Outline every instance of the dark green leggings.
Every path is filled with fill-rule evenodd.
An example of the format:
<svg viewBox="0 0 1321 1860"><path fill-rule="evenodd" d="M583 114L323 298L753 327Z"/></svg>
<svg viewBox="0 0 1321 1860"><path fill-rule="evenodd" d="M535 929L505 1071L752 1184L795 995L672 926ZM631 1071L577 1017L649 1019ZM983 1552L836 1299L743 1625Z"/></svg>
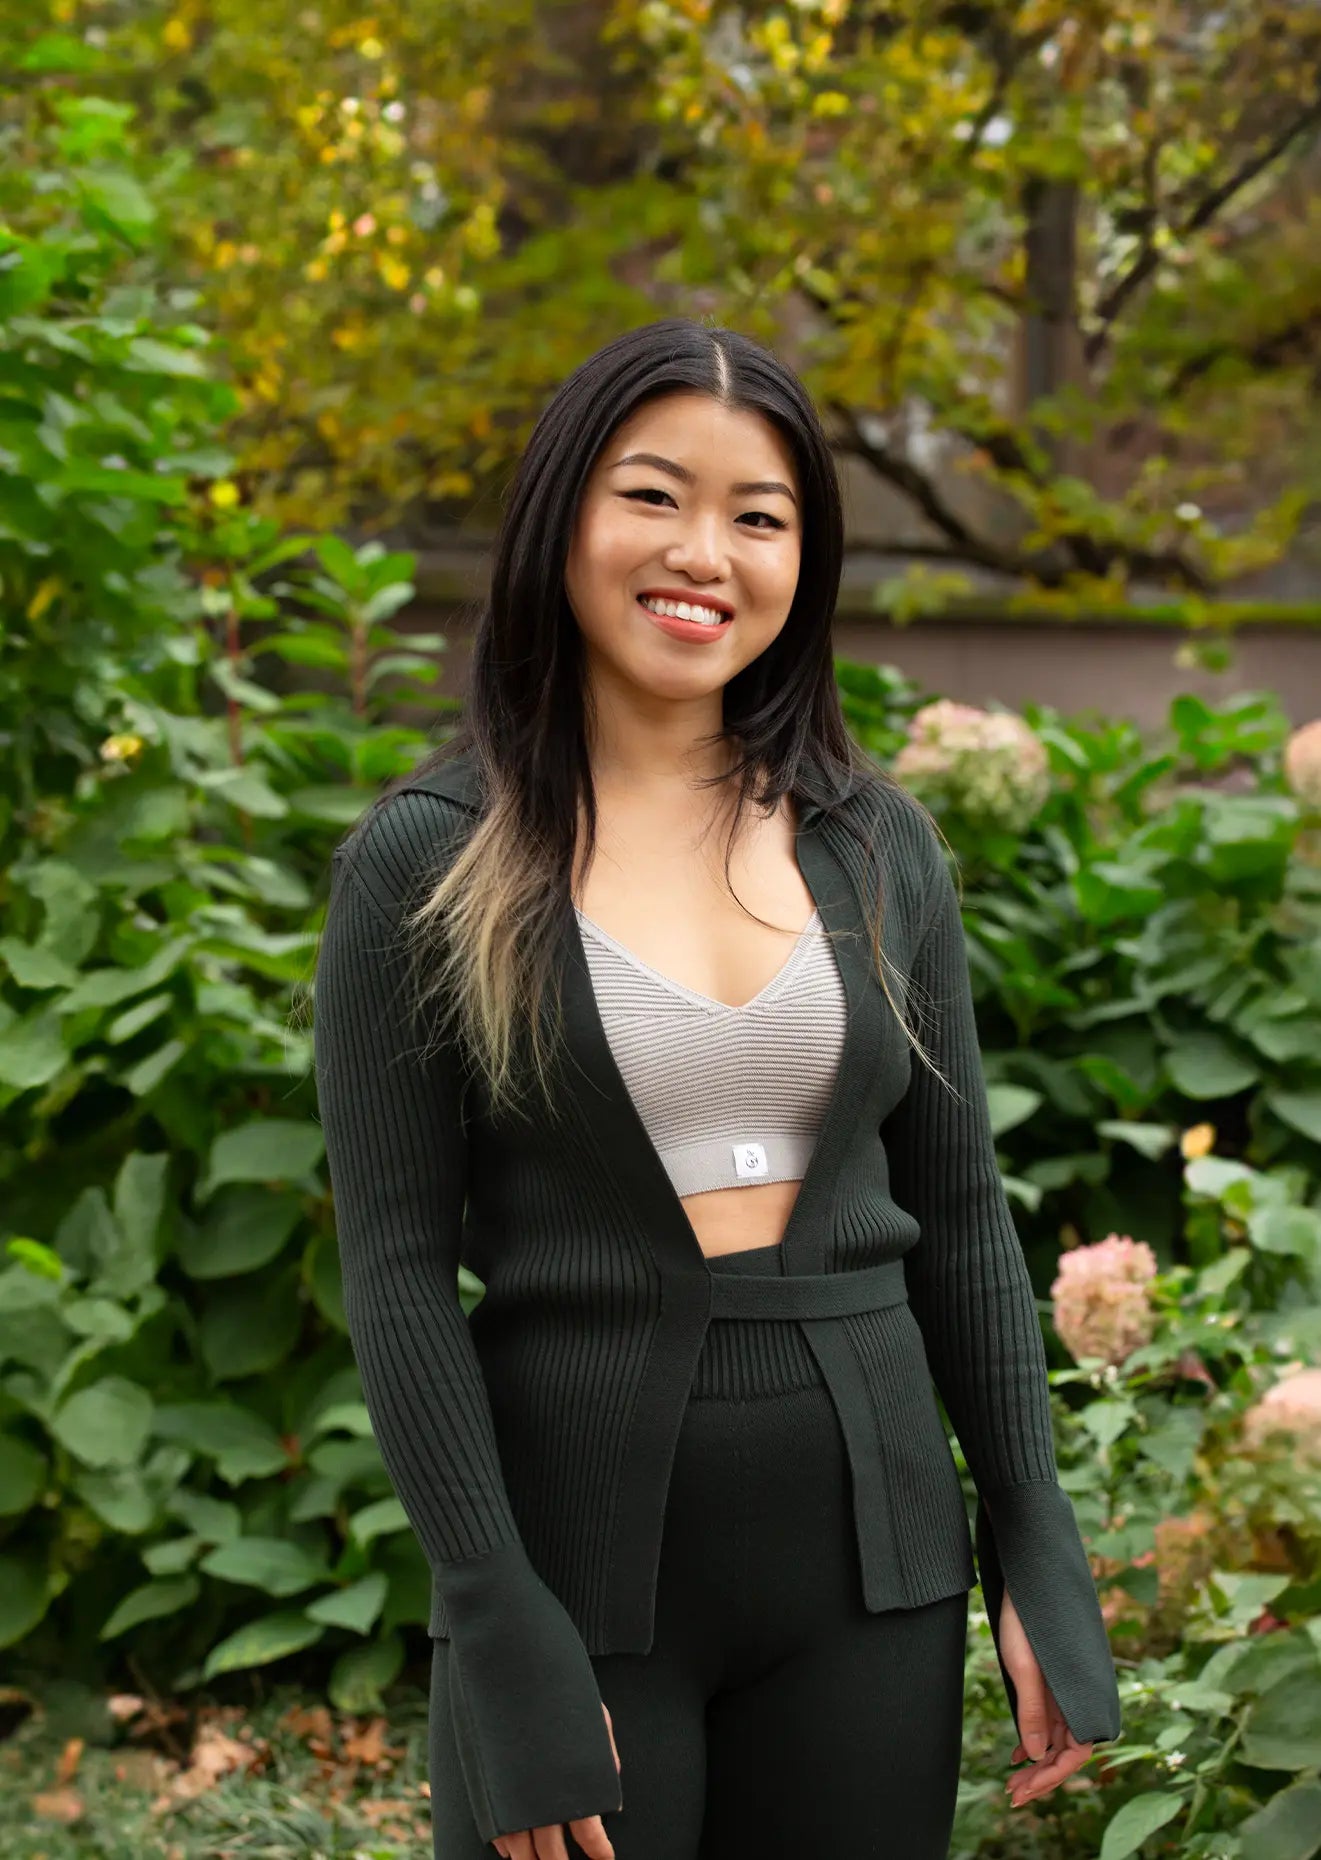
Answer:
<svg viewBox="0 0 1321 1860"><path fill-rule="evenodd" d="M618 1860L819 1860L947 1860L961 1756L967 1590L916 1608L870 1614L863 1604L847 1454L831 1397L799 1326L790 1320L713 1320L680 1433L667 1504L659 1570L654 1641L650 1652L592 1656L603 1699L612 1716L624 1806L603 1819ZM436 1860L492 1860L473 1824L448 1718L447 1641L434 1642L429 1771ZM776 1271L780 1249L771 1246L712 1259L714 1270ZM565 1831L569 1855L581 1851Z"/></svg>

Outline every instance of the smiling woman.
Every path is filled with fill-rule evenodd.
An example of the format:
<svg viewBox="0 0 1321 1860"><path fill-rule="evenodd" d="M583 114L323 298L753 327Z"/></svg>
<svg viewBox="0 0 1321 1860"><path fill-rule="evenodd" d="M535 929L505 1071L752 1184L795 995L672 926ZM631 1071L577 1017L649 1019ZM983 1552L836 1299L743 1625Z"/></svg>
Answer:
<svg viewBox="0 0 1321 1860"><path fill-rule="evenodd" d="M891 1850L905 1860L945 1860L958 1790L967 1591L980 1573L1007 1688L1045 1793L1120 1729L1115 1674L1083 1545L1055 1467L1045 1355L1033 1294L996 1165L957 893L933 821L846 733L830 636L843 549L839 483L818 414L794 373L747 336L677 317L625 333L585 360L542 411L506 500L461 736L388 789L339 848L314 992L317 1071L351 1335L383 1460L432 1567L431 1798L437 1860L565 1860L567 1833L590 1858L635 1860ZM975 1545L935 1390L939 1388L978 1490ZM485 1286L470 1323L456 1295L460 1263Z"/></svg>
<svg viewBox="0 0 1321 1860"><path fill-rule="evenodd" d="M765 652L788 622L802 562L797 473L792 450L776 427L758 412L722 404L706 395L675 393L651 401L622 423L585 484L565 571L566 592L584 643L587 682L599 722L593 777L598 811L594 856L576 887L575 906L622 951L714 1002L748 999L782 966L816 907L795 858L793 810L785 796L768 818L744 819L725 875L700 856L700 841L723 809L666 763L687 759L686 738L719 724L719 698L725 684ZM687 1189L682 1199L703 1253L710 1258L779 1241L797 1195L802 1149L800 1126L817 1094L787 1105L772 1053L747 1026L740 1028L741 1060L722 1042L733 1069L722 1083L743 1102L725 1109L761 1154L758 1175L736 1174L731 1148L702 1131L687 1150L673 1168ZM683 1029L658 1017L654 1033L670 1042L669 1066L682 1065ZM593 981L616 998L597 944ZM638 1027L640 1003L625 998L617 1014ZM639 728L639 700L649 711L657 698L664 707ZM707 1095L707 1117L716 1125L722 1110ZM759 1078L770 1101L751 1104ZM649 1088L634 1071L635 1091L645 1099ZM776 508L749 508L752 497Z"/></svg>

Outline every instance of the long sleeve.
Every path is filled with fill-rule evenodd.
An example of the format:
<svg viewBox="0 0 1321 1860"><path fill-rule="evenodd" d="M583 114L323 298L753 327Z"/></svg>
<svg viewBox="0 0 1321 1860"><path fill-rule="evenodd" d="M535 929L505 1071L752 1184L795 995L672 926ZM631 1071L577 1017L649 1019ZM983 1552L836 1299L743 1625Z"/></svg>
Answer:
<svg viewBox="0 0 1321 1860"><path fill-rule="evenodd" d="M451 1689L460 1754L477 1830L484 1839L622 1808L621 1788L591 1661L573 1622L527 1557L505 1487L487 1391L457 1285L467 1166L461 1067L451 1044L424 1055L411 1020L401 920L404 887L394 888L402 841L388 824L373 827L378 846L363 857L338 849L314 982L314 1050L319 1106L332 1185L348 1325L368 1410L385 1468L443 1592L452 1634Z"/></svg>
<svg viewBox="0 0 1321 1860"><path fill-rule="evenodd" d="M957 893L943 853L932 835L935 870L911 974L918 987L916 1032L957 1097L913 1054L910 1086L882 1128L894 1198L920 1222L920 1239L904 1259L910 1304L924 1337L929 1364L977 1489L975 1540L979 1576L1009 1703L1017 1720L1017 1696L1001 1654L999 1615L1006 1581L1030 1644L1069 1728L1080 1741L1110 1741L1121 1733L1116 1673L1098 1597L1070 1499L1058 1483L1045 1349L1032 1287L997 1166L975 1021L966 943Z"/></svg>

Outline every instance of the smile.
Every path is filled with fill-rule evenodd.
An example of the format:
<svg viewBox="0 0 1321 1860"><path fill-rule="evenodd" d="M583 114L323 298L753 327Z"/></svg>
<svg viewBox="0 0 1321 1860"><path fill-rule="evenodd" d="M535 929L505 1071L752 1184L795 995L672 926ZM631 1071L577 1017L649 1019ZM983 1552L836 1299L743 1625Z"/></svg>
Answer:
<svg viewBox="0 0 1321 1860"><path fill-rule="evenodd" d="M640 594L638 601L646 610L657 616L686 621L701 625L717 627L732 619L732 615L719 609L701 604L660 599Z"/></svg>

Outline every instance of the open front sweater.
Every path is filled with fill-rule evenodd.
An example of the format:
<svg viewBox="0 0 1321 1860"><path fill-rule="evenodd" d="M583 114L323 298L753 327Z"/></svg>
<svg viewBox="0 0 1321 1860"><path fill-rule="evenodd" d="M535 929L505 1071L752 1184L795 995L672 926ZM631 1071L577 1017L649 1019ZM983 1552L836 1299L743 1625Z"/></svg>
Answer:
<svg viewBox="0 0 1321 1860"><path fill-rule="evenodd" d="M981 1583L998 1654L1000 1605L1006 1583L1047 1683L1076 1738L1106 1742L1121 1731L1117 1682L1096 1591L1071 1503L1058 1482L1044 1346L1030 1280L996 1165L958 896L938 837L903 789L864 776L832 807L798 802L797 862L835 945L849 1010L839 1071L782 1240L783 1279L714 1274L620 1075L603 1028L575 915L566 893L558 958L566 1044L554 1119L492 1116L480 1076L456 1044L423 1040L409 1013L401 914L427 896L481 813L472 759L463 753L374 804L336 853L314 989L315 1059L351 1338L383 1462L433 1571L430 1634L451 1640L451 1695L464 1773L481 1838L618 1810L623 1798L589 1655L651 1649L657 1567L673 1452L706 1326L728 1296L804 1329L829 1388L848 1449L862 1593L869 1611L916 1606ZM913 1054L870 964L875 887L843 810L875 847L882 876L887 980L948 1087ZM977 1492L973 1530L935 1395L939 1391ZM457 1297L461 1261L486 1287L470 1322Z"/></svg>

